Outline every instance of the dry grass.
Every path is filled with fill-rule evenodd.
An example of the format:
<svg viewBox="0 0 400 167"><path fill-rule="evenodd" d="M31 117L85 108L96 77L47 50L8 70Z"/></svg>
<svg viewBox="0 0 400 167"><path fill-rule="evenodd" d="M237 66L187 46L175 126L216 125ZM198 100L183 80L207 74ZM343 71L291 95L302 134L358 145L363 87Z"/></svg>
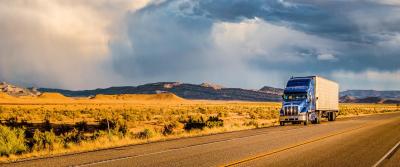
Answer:
<svg viewBox="0 0 400 167"><path fill-rule="evenodd" d="M19 122L26 122L32 128L40 128L45 119L49 120L52 126L67 125L72 126L81 121L85 121L91 126L96 127L101 119L120 120L127 124L128 130L127 135L112 134L114 135L104 135L92 140L84 140L79 143L69 143L67 146L57 142L53 150L34 151L25 153L21 155L12 155L8 157L0 157L0 161L11 161L23 158L34 157L98 149L167 139L202 135L277 125L279 116L280 103L262 102L187 100L178 97L172 94L150 95L100 95L92 99L85 98L75 99L63 97L62 95L48 94L44 97L40 98L14 98L0 95L0 119L4 123L8 120L16 119ZM371 114L398 111L399 105L377 104L340 104L340 116L353 116L365 114ZM223 127L218 127L187 131L182 128L189 117L202 117L206 120L209 116L216 116L223 120ZM137 135L145 130L146 128L152 132L145 138L138 138ZM163 133L165 126L173 124L173 132L167 134ZM85 132L85 136L91 136L96 132L92 131Z"/></svg>

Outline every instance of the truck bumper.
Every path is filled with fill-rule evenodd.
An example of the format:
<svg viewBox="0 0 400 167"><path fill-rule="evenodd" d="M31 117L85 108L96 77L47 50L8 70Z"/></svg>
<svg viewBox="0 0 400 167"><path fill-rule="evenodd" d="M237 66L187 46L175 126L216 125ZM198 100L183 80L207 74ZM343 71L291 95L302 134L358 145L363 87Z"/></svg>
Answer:
<svg viewBox="0 0 400 167"><path fill-rule="evenodd" d="M280 121L283 122L295 122L302 121L306 121L306 115L299 115L295 116L280 116Z"/></svg>

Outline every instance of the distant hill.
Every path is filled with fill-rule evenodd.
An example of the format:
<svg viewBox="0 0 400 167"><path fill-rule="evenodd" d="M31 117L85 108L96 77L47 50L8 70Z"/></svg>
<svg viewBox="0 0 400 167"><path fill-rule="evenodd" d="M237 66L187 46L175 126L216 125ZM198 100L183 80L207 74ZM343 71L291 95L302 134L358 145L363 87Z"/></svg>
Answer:
<svg viewBox="0 0 400 167"><path fill-rule="evenodd" d="M93 97L92 99L99 100L116 100L135 101L160 101L175 102L179 102L184 101L186 100L182 98L175 95L176 94L168 93L161 93L159 94L123 94L111 95L107 95L99 94Z"/></svg>
<svg viewBox="0 0 400 167"><path fill-rule="evenodd" d="M278 90L265 91L261 90L250 90L238 88L225 88L219 85L204 83L199 85L175 82L160 82L156 83L153 83L137 86L112 87L103 89L86 90L76 91L57 89L40 88L39 91L44 92L55 92L60 93L66 96L74 97L87 96L94 96L100 94L108 95L127 94L151 94L168 93L172 93L180 97L188 99L194 99L217 100L233 100L256 101L280 101L281 99L280 95Z"/></svg>
<svg viewBox="0 0 400 167"><path fill-rule="evenodd" d="M352 96L356 98L362 98L373 97L390 98L400 98L400 90L386 91L367 90L366 90L349 90L345 91L342 91L340 94L341 98L343 96Z"/></svg>
<svg viewBox="0 0 400 167"><path fill-rule="evenodd" d="M17 86L4 82L0 82L0 93L4 93L8 95L16 97L23 96L39 96L40 94L40 92L34 88L30 88L30 89Z"/></svg>
<svg viewBox="0 0 400 167"><path fill-rule="evenodd" d="M265 86L258 91L267 93L272 94L273 94L281 96L283 93L283 89L277 88L266 86Z"/></svg>
<svg viewBox="0 0 400 167"><path fill-rule="evenodd" d="M38 98L43 99L50 99L65 100L70 100L70 98L66 97L63 95L59 93L51 93L45 92L38 96Z"/></svg>
<svg viewBox="0 0 400 167"><path fill-rule="evenodd" d="M345 95L347 96L341 96L339 99L340 102L345 103L351 103L356 102L357 98L353 96Z"/></svg>
<svg viewBox="0 0 400 167"><path fill-rule="evenodd" d="M340 102L343 103L368 103L385 104L400 104L400 98L394 99L395 98L390 99L378 97L373 97L357 98L353 96L343 96L341 97L340 98Z"/></svg>

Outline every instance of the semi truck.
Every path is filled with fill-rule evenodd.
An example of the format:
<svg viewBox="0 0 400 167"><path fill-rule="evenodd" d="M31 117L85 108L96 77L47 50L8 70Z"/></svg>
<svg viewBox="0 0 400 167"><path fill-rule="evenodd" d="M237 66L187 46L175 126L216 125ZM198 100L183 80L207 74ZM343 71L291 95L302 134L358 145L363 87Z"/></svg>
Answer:
<svg viewBox="0 0 400 167"><path fill-rule="evenodd" d="M324 78L319 76L309 76L305 77L291 77L287 83L282 96L283 100L282 105L280 112L280 125L283 126L287 123L298 124L302 123L306 125L310 123L319 124L322 118L326 118L330 121L335 121L339 110L339 85L335 82Z"/></svg>

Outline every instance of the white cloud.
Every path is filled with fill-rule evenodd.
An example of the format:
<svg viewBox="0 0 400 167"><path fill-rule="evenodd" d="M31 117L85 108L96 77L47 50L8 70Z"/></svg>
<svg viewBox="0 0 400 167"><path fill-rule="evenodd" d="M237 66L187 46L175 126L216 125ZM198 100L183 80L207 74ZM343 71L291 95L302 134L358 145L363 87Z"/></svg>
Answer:
<svg viewBox="0 0 400 167"><path fill-rule="evenodd" d="M324 54L319 54L317 57L318 60L325 60L332 61L337 59L333 54L327 53L322 53Z"/></svg>
<svg viewBox="0 0 400 167"><path fill-rule="evenodd" d="M337 81L338 81L341 86L341 90L356 89L365 89L388 90L400 90L400 70L394 71L379 71L370 69L372 70L361 71L363 72L342 71L344 70L332 72L331 76Z"/></svg>
<svg viewBox="0 0 400 167"><path fill-rule="evenodd" d="M379 3L389 5L400 5L400 1L398 0L378 0L380 1L372 0L368 0L372 2Z"/></svg>
<svg viewBox="0 0 400 167"><path fill-rule="evenodd" d="M209 78L211 73L216 75L216 82L221 81L226 82L226 84L233 83L241 83L243 87L252 88L256 88L265 85L269 85L278 87L282 87L288 78L293 75L301 75L300 71L280 70L267 67L270 65L275 65L293 63L305 62L314 60L317 55L307 54L293 48L298 48L314 50L317 52L322 52L326 50L331 50L331 41L305 34L305 33L293 30L283 26L274 25L257 18L253 19L248 19L237 23L227 22L221 22L215 23L212 29L211 37L213 41L212 48L205 55L212 55L212 59L209 60L212 67L207 73ZM267 63L265 69L260 69L249 63L252 60L259 60ZM222 80L219 76L224 76Z"/></svg>
<svg viewBox="0 0 400 167"><path fill-rule="evenodd" d="M296 4L289 2L288 2L285 0L279 0L277 1L283 5L283 6L288 7L296 7Z"/></svg>
<svg viewBox="0 0 400 167"><path fill-rule="evenodd" d="M330 41L317 37L306 34L302 32L293 30L283 26L274 25L257 18L253 19L249 19L238 23L221 22L214 25L212 32L212 36L214 40L216 49L219 51L221 56L235 57L239 61L250 58L255 57L267 60L270 62L302 62L307 60L312 55L303 53L300 51L292 48L298 48L308 50L314 50L321 53L324 50L330 50ZM321 58L331 58L325 55Z"/></svg>
<svg viewBox="0 0 400 167"><path fill-rule="evenodd" d="M44 1L38 0L34 1L16 0L11 1L2 1L0 4L0 26L2 27L0 31L0 79L6 80L10 82L23 83L43 86L69 88L86 88L104 85L118 79L107 63L110 55L109 46L109 42L113 37L119 33L121 19L127 11L133 11L143 7L150 1L146 0L129 1L119 0L111 2L106 0L92 1Z"/></svg>

